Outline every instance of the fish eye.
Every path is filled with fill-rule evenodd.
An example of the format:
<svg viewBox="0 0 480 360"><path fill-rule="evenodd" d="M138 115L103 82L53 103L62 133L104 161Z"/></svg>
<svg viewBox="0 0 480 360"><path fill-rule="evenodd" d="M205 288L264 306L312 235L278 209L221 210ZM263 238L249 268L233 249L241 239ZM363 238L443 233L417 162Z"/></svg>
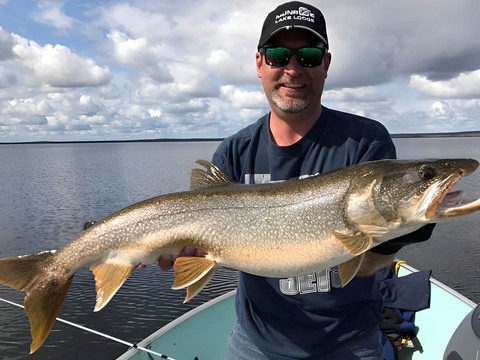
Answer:
<svg viewBox="0 0 480 360"><path fill-rule="evenodd" d="M437 171L436 170L433 166L427 165L422 165L419 170L419 176L424 180L428 180L432 179L437 175Z"/></svg>

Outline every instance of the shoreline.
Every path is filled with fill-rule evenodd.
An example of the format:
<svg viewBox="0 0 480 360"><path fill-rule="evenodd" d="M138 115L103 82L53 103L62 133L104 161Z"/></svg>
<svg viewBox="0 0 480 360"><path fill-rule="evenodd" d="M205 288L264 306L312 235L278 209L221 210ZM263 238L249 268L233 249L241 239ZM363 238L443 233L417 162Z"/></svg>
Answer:
<svg viewBox="0 0 480 360"><path fill-rule="evenodd" d="M58 144L81 143L118 143L141 142L204 142L221 141L225 138L160 138L156 139L114 140L91 140L69 141L29 141L7 142L0 142L0 145L23 144ZM391 134L391 138L439 138L462 137L480 137L480 131L466 131L464 132L436 133L407 133Z"/></svg>

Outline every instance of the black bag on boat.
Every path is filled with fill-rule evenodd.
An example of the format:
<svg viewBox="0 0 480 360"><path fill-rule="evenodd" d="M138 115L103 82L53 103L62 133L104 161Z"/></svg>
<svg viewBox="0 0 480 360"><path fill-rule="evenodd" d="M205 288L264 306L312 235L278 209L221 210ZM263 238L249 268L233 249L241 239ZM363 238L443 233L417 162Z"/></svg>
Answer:
<svg viewBox="0 0 480 360"><path fill-rule="evenodd" d="M384 360L397 360L399 352L408 347L413 351L422 351L421 345L417 335L416 327L414 321L415 312L429 308L430 304L430 280L431 271L423 271L417 272L401 277L397 277L395 273L395 267L385 269L385 277L379 286L384 300L383 319L380 325L382 339L383 353Z"/></svg>

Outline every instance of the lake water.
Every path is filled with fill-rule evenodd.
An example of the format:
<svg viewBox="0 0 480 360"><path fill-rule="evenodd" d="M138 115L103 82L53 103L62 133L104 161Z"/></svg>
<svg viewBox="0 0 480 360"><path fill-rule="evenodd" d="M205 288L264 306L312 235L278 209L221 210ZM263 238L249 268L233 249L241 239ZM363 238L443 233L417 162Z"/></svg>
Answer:
<svg viewBox="0 0 480 360"><path fill-rule="evenodd" d="M64 247L81 233L84 222L99 219L130 204L165 193L188 190L189 172L197 158L209 159L219 142L153 143L35 144L0 145L0 258ZM131 342L135 343L183 313L211 299L236 287L236 273L226 270L219 271L207 287L188 304L182 304L184 292L170 290L173 273L160 271L156 265L134 272L108 305L98 313L92 313L95 302L94 278L87 269L80 270L75 277L60 314L62 318ZM438 225L431 240L402 249L398 255L419 269L432 269L434 276L476 302L480 302L480 292L477 272L480 252L479 213ZM27 359L114 359L126 350L126 346L57 322L44 345ZM411 139L395 139L399 158L480 157L480 138L455 138ZM28 320L22 309L0 302L0 359L23 359L27 357L30 340ZM480 171L460 181L461 187L474 197L480 197ZM0 298L23 304L23 294L0 285Z"/></svg>

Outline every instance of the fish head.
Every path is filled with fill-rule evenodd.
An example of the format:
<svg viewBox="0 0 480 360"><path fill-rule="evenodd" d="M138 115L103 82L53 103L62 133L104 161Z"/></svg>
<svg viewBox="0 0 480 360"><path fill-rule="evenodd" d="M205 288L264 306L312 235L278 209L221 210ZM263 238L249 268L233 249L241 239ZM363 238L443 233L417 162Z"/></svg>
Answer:
<svg viewBox="0 0 480 360"><path fill-rule="evenodd" d="M436 160L410 161L385 161L382 171L377 171L380 175L372 189L373 201L376 210L386 221L399 224L412 223L432 223L467 214L480 210L480 199L473 201L466 200L463 191L450 192L451 188L463 177L472 173L479 167L479 161L472 159L440 159Z"/></svg>

